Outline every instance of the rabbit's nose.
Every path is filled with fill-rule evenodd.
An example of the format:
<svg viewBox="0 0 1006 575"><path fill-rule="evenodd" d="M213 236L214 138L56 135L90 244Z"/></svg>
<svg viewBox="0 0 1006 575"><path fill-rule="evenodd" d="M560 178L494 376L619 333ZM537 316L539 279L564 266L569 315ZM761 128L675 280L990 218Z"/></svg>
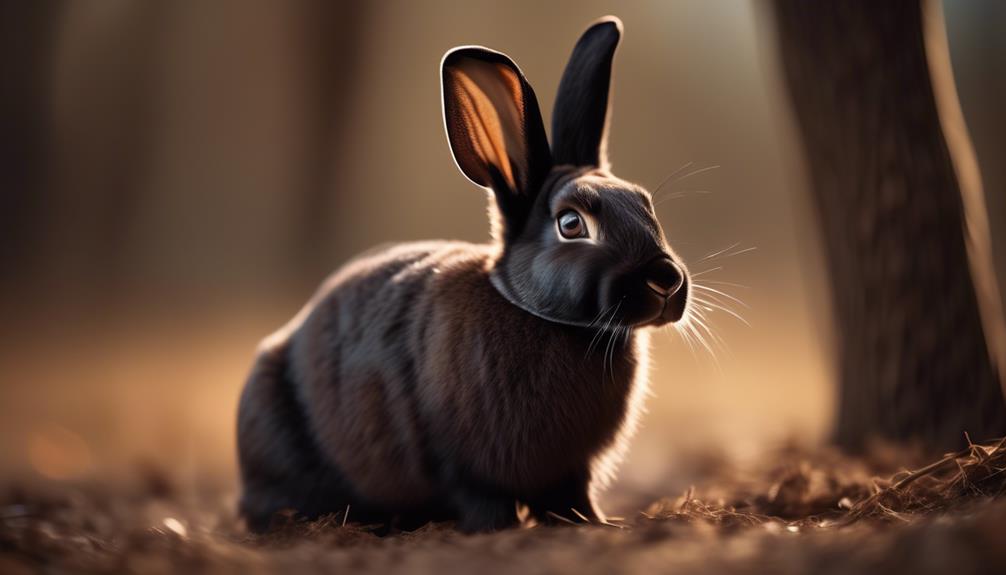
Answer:
<svg viewBox="0 0 1006 575"><path fill-rule="evenodd" d="M680 289L684 282L684 276L681 268L670 259L666 257L660 257L651 262L646 269L645 274L647 286L658 295L664 298L668 298L673 295Z"/></svg>

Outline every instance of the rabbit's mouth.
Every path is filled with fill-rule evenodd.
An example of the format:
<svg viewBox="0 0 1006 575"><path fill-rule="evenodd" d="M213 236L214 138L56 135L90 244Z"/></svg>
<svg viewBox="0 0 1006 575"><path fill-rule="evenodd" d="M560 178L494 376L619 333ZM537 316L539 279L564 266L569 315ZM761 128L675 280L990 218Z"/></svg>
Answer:
<svg viewBox="0 0 1006 575"><path fill-rule="evenodd" d="M669 294L661 294L662 300L660 310L653 319L646 322L642 325L657 327L680 321L684 316L688 305L689 283L686 276L677 290Z"/></svg>

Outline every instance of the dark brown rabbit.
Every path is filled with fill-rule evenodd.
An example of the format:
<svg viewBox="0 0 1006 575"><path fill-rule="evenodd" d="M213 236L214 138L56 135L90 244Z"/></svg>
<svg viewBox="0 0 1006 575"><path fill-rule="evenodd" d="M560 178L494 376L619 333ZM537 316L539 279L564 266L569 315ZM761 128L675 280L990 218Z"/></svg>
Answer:
<svg viewBox="0 0 1006 575"><path fill-rule="evenodd" d="M603 519L593 494L609 477L631 430L646 386L646 328L677 321L684 315L690 286L684 268L667 245L647 191L610 174L605 152L611 63L621 35L621 22L610 16L592 25L578 41L559 86L549 147L535 94L517 66L506 55L480 47L461 47L448 52L441 63L445 127L456 164L473 183L491 189L493 241L484 245L450 242L408 243L356 259L334 274L290 324L264 342L241 399L238 424L239 455L244 490L239 509L253 530L267 530L274 512L291 507L307 518L350 509L350 520L417 525L432 519L456 519L462 531L494 530L517 524L519 502L539 521Z"/></svg>

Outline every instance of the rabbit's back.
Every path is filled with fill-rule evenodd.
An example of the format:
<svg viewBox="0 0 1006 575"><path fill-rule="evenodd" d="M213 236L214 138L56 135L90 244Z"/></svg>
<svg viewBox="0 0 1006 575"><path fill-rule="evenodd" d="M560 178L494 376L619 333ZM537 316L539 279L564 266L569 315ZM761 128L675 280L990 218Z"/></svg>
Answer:
<svg viewBox="0 0 1006 575"><path fill-rule="evenodd" d="M425 344L424 324L430 317L428 290L443 266L462 266L476 269L487 256L482 247L456 242L427 242L396 245L352 261L328 279L302 314L302 322L288 331L290 374L308 422L309 430L323 458L348 478L361 497L383 507L395 508L422 505L436 495L429 462L425 460L424 423L420 418L417 389Z"/></svg>

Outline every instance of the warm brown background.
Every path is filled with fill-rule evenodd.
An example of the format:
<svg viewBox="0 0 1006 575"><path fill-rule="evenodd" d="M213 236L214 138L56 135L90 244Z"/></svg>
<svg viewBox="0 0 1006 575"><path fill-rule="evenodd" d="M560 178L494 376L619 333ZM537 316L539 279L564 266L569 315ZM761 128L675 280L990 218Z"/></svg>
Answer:
<svg viewBox="0 0 1006 575"><path fill-rule="evenodd" d="M741 256L693 264L693 272L723 266L705 276L744 285L727 289L751 307L740 310L753 327L721 314L713 320L728 349L693 355L673 332L656 334L650 409L615 493L664 494L688 483L690 455L700 450L744 458L791 436L814 442L826 434L832 402L827 295L799 151L780 78L770 22L759 3L692 0L668 2L265 2L190 0L158 3L111 0L103 2L39 2L8 8L3 105L5 165L10 166L0 206L2 302L0 334L0 474L31 479L131 479L137 466L163 466L184 481L228 485L234 481L234 420L237 397L257 340L292 316L325 274L356 252L382 242L431 238L486 239L485 197L456 171L441 128L437 65L450 46L477 43L505 51L518 62L538 93L547 122L562 67L579 33L595 17L614 12L627 29L615 71L611 152L617 174L652 187L688 161L691 169L721 166L668 185L675 197L657 211L674 246L690 263L731 244L758 248ZM1000 274L1006 269L1006 112L1006 8L995 0L946 2L947 22L958 87L984 172Z"/></svg>

